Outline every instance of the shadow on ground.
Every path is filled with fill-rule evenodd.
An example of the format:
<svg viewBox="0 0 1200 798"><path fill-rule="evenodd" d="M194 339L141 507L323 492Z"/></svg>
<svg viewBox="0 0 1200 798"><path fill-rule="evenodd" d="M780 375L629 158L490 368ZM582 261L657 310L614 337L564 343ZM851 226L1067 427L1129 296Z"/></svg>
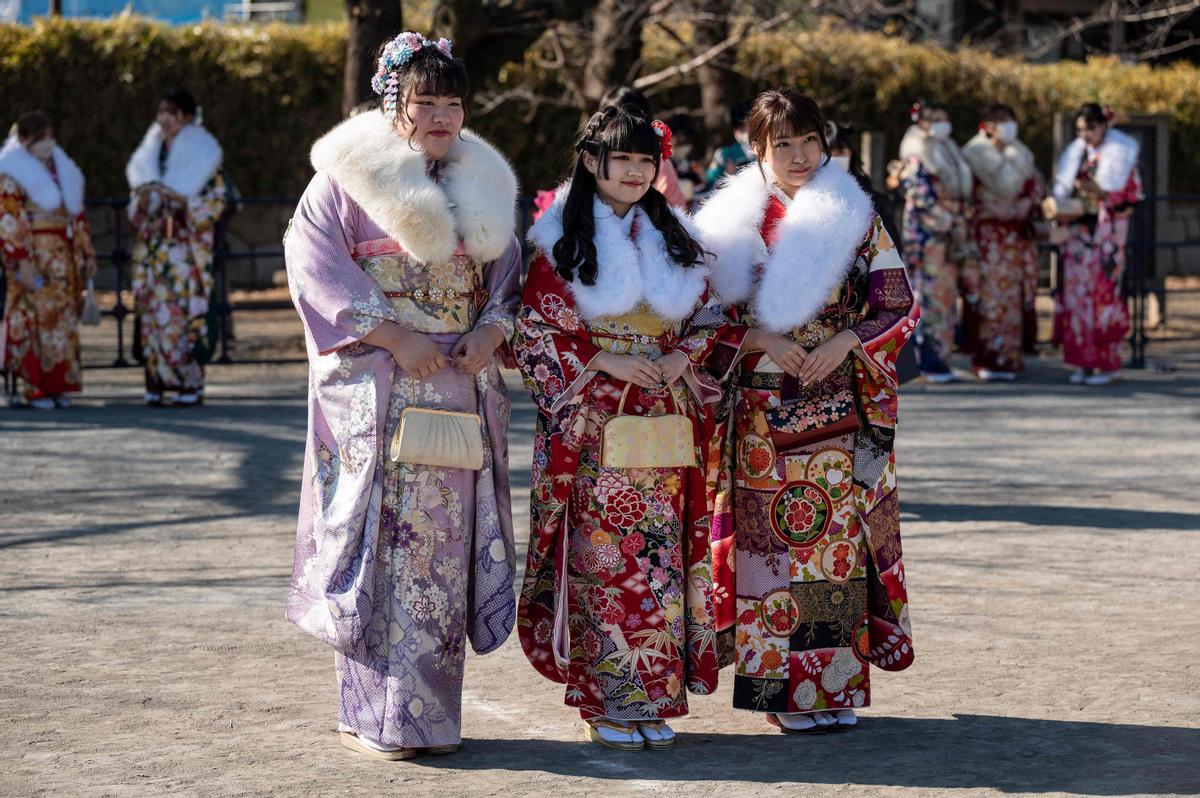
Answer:
<svg viewBox="0 0 1200 798"><path fill-rule="evenodd" d="M907 787L933 789L995 789L1007 792L1063 792L1110 796L1144 793L1194 793L1200 790L1200 770L1195 766L1200 749L1200 729L1064 721L963 714L950 719L875 717L863 719L860 728L851 733L802 737L778 734L679 734L675 751L632 754L605 750L595 745L557 740L466 740L457 756L413 761L416 766L462 770L538 771L577 777L671 781L737 780L761 783L793 781L815 784Z"/></svg>

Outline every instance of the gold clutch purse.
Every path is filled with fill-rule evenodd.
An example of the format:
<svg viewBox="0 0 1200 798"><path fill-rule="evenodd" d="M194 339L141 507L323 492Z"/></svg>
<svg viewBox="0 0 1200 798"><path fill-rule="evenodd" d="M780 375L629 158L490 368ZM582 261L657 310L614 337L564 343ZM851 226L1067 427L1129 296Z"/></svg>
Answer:
<svg viewBox="0 0 1200 798"><path fill-rule="evenodd" d="M1087 210L1083 200L1075 197L1059 200L1052 196L1046 197L1043 203L1043 212L1047 219L1056 221L1061 220L1067 221L1083 217Z"/></svg>
<svg viewBox="0 0 1200 798"><path fill-rule="evenodd" d="M667 390L676 412L653 416L624 415L623 409L631 384L627 384L622 393L616 415L610 417L604 422L601 432L601 466L613 468L653 468L698 467L692 420L688 416L681 414L673 395Z"/></svg>
<svg viewBox="0 0 1200 798"><path fill-rule="evenodd" d="M484 459L481 420L477 414L443 410L408 407L403 410L391 443L390 457L393 461L428 466L477 470L482 468Z"/></svg>

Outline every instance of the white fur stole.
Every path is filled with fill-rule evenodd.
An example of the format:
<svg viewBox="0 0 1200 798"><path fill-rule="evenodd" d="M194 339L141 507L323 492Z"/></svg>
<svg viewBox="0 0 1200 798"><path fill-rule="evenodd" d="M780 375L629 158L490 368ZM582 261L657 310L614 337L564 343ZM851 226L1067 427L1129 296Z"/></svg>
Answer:
<svg viewBox="0 0 1200 798"><path fill-rule="evenodd" d="M1094 180L1104 192L1120 191L1126 184L1138 161L1140 146L1136 139L1113 127L1109 127L1101 144L1097 150L1098 162ZM1076 138L1064 150L1057 163L1053 192L1056 199L1066 199L1074 195L1074 183L1086 155L1087 145L1082 139Z"/></svg>
<svg viewBox="0 0 1200 798"><path fill-rule="evenodd" d="M73 160L58 145L54 147L53 158L57 180L44 163L22 146L14 133L8 137L0 151L0 174L6 174L18 183L35 205L47 211L54 211L63 206L72 217L77 215L84 209L84 176Z"/></svg>
<svg viewBox="0 0 1200 798"><path fill-rule="evenodd" d="M956 200L968 197L972 186L972 177L970 169L957 144L951 139L935 139L917 124L909 126L902 140L899 153L901 159L916 158L921 161L927 170L939 180L946 194L946 199Z"/></svg>
<svg viewBox="0 0 1200 798"><path fill-rule="evenodd" d="M160 182L173 191L189 198L197 197L219 169L223 155L220 145L208 131L196 124L187 124L172 140L167 158L165 171L160 171L159 158L164 138L161 128L156 121L150 127L126 166L126 176L131 189L153 182Z"/></svg>
<svg viewBox="0 0 1200 798"><path fill-rule="evenodd" d="M693 312L706 286L709 269L701 263L686 268L675 262L669 254L664 236L654 225L640 205L634 205L624 219L618 217L606 203L595 197L593 204L597 268L594 285L583 285L577 272L569 286L581 315L586 319L619 316L632 311L643 300L662 318L672 321L684 319ZM558 189L554 203L530 228L527 238L553 263L553 247L563 235L562 211L569 188L569 182ZM690 219L683 212L671 210L697 242L701 241ZM629 226L636 222L636 237L629 236Z"/></svg>
<svg viewBox="0 0 1200 798"><path fill-rule="evenodd" d="M1035 170L1035 160L1033 154L1025 144L1019 141L1013 141L1004 145L1003 149L997 148L993 140L982 129L963 147L962 154L974 175L988 191L1001 200L1010 201L1015 199Z"/></svg>
<svg viewBox="0 0 1200 798"><path fill-rule="evenodd" d="M824 308L831 293L845 278L853 264L860 244L869 232L874 210L870 199L849 173L827 163L819 169L810 182L796 192L779 224L777 239L770 252L766 252L760 231L770 193L770 178L765 180L756 165L749 165L725 181L695 217L705 247L714 253L712 284L722 302L735 303L753 298L755 315L767 330L785 332L808 323ZM753 282L754 266L762 263L763 275L756 288Z"/></svg>
<svg viewBox="0 0 1200 798"><path fill-rule="evenodd" d="M452 257L460 239L467 254L483 262L499 258L512 241L515 224L517 177L504 157L479 136L464 128L440 163L445 173L444 190L427 172L426 156L398 134L382 113L369 112L347 119L315 142L310 156L314 169L327 172L389 237L422 263L444 263Z"/></svg>

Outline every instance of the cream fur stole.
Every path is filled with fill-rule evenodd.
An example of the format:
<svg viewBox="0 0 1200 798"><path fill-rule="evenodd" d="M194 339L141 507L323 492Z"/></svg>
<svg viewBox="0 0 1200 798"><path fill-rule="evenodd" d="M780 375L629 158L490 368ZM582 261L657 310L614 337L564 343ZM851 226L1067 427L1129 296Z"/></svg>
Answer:
<svg viewBox="0 0 1200 798"><path fill-rule="evenodd" d="M63 206L72 217L77 215L84 209L84 176L73 160L58 146L54 146L53 157L57 177L57 181L46 165L22 146L14 133L8 137L0 151L0 174L6 174L18 183L35 205L47 211L54 211Z"/></svg>
<svg viewBox="0 0 1200 798"><path fill-rule="evenodd" d="M189 198L197 197L219 169L223 154L220 145L208 131L195 124L186 125L174 138L168 153L165 172L159 172L159 155L163 142L163 133L156 121L150 127L126 166L126 174L131 190L152 182L160 182L173 191Z"/></svg>
<svg viewBox="0 0 1200 798"><path fill-rule="evenodd" d="M624 219L617 217L610 207L598 198L593 198L597 271L595 283L590 286L583 284L576 273L569 287L582 316L586 319L617 316L630 312L643 300L664 319L677 322L693 312L706 286L709 269L702 264L686 267L681 266L670 257L664 236L653 224L640 205L635 205ZM530 228L527 238L553 263L553 247L563 236L562 212L569 187L569 182L558 189L554 203ZM683 212L671 210L697 242L701 240L690 220ZM636 237L631 238L628 231L634 221L637 227Z"/></svg>
<svg viewBox="0 0 1200 798"><path fill-rule="evenodd" d="M1119 191L1125 187L1131 173L1137 164L1140 148L1137 140L1115 128L1109 127L1098 150L1098 164L1095 175L1096 184L1105 192ZM1087 147L1083 139L1075 138L1062 153L1057 164L1053 193L1058 200L1070 198L1074 193L1074 183L1086 154Z"/></svg>
<svg viewBox="0 0 1200 798"><path fill-rule="evenodd" d="M825 306L830 295L850 271L860 244L869 231L874 211L871 201L848 172L828 164L820 168L809 184L797 191L779 224L777 242L767 253L760 232L769 196L769 183L753 163L726 180L695 217L705 246L715 254L711 284L723 302L738 303L753 297L755 315L767 330L785 332L810 322ZM757 287L753 283L754 265L764 264L763 275Z"/></svg>
<svg viewBox="0 0 1200 798"><path fill-rule="evenodd" d="M1025 184L1035 171L1035 159L1028 147L1018 140L1006 144L1002 150L997 148L993 140L981 129L963 148L962 153L972 172L990 193L1005 201L1014 200L1020 193Z"/></svg>
<svg viewBox="0 0 1200 798"><path fill-rule="evenodd" d="M900 147L900 159L916 158L920 160L927 170L939 180L948 195L945 199L963 199L970 195L972 184L971 170L955 142L949 139L934 139L919 126L915 124L909 127L902 140Z"/></svg>
<svg viewBox="0 0 1200 798"><path fill-rule="evenodd" d="M499 258L511 242L514 233L517 180L511 167L498 150L465 128L442 160L445 190L427 173L425 155L398 134L382 113L370 112L347 119L317 141L311 151L312 167L328 173L387 235L422 263L445 263L455 254L460 238L467 254L483 262Z"/></svg>

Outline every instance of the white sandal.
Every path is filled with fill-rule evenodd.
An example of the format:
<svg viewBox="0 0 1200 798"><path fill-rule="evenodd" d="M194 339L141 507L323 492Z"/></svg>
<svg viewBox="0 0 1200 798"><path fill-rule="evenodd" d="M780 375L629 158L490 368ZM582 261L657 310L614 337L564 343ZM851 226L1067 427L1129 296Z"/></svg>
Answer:
<svg viewBox="0 0 1200 798"><path fill-rule="evenodd" d="M626 723L615 721L601 717L584 720L584 731L588 739L603 746L623 751L637 751L644 750L646 743L645 738L639 733L636 723L630 722Z"/></svg>
<svg viewBox="0 0 1200 798"><path fill-rule="evenodd" d="M665 720L659 719L651 721L637 721L637 729L645 740L645 747L654 750L664 750L672 748L675 742L675 734Z"/></svg>
<svg viewBox="0 0 1200 798"><path fill-rule="evenodd" d="M417 749L387 746L379 742L348 731L341 731L339 735L342 746L372 758L387 761L398 761L413 758L417 753Z"/></svg>

